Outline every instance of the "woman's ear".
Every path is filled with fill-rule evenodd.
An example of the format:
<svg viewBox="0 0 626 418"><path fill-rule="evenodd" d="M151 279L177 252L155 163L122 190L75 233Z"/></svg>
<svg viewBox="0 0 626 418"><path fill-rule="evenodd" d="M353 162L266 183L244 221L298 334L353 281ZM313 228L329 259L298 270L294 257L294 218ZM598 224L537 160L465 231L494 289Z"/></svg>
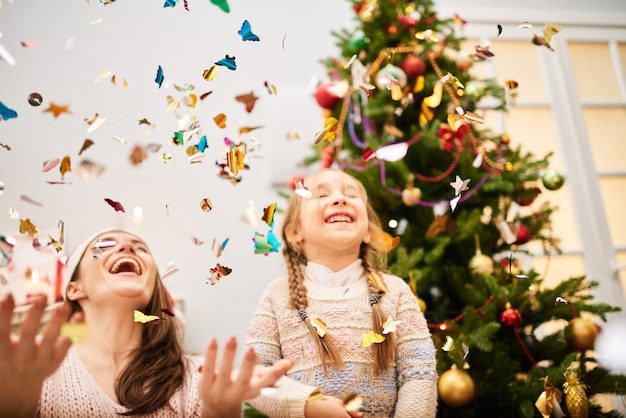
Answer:
<svg viewBox="0 0 626 418"><path fill-rule="evenodd" d="M363 243L368 244L371 242L371 238L369 232L367 232L363 239Z"/></svg>
<svg viewBox="0 0 626 418"><path fill-rule="evenodd" d="M68 299L74 301L76 301L85 297L86 295L82 288L81 283L77 281L73 281L69 283L68 284L66 288L66 294Z"/></svg>

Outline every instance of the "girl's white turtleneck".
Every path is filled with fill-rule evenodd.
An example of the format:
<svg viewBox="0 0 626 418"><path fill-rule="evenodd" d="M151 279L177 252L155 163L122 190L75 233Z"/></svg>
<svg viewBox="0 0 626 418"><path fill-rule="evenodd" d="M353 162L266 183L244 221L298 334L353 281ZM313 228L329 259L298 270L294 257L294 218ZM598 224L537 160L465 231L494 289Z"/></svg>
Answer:
<svg viewBox="0 0 626 418"><path fill-rule="evenodd" d="M356 282L363 277L364 271L361 260L358 259L340 271L334 272L324 265L312 262L308 262L304 269L306 277L313 283L325 287L344 287Z"/></svg>

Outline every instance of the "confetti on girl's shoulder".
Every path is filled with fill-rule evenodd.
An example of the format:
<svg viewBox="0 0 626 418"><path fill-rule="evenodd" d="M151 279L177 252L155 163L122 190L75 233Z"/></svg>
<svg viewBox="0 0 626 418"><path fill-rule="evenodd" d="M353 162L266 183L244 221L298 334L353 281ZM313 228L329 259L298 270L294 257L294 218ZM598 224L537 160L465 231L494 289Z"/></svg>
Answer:
<svg viewBox="0 0 626 418"><path fill-rule="evenodd" d="M138 310L134 310L134 322L139 322L144 324L149 322L161 320L160 316L154 315L147 315Z"/></svg>
<svg viewBox="0 0 626 418"><path fill-rule="evenodd" d="M61 335L70 339L74 343L79 343L87 340L88 335L88 331L87 324L83 323L66 323L61 326L60 335Z"/></svg>
<svg viewBox="0 0 626 418"><path fill-rule="evenodd" d="M124 208L121 203L108 198L104 198L105 202L115 209L115 211L118 211L125 212Z"/></svg>
<svg viewBox="0 0 626 418"><path fill-rule="evenodd" d="M226 13L230 13L230 9L227 0L211 0L211 3L215 5L220 8L220 9Z"/></svg>
<svg viewBox="0 0 626 418"><path fill-rule="evenodd" d="M216 62L215 63L215 64L220 66L224 66L231 70L236 70L236 63L235 61L236 57L232 57L226 54L225 58L222 59Z"/></svg>
<svg viewBox="0 0 626 418"><path fill-rule="evenodd" d="M159 65L158 67L156 76L155 81L159 87L160 89L164 80L164 76L162 67Z"/></svg>
<svg viewBox="0 0 626 418"><path fill-rule="evenodd" d="M11 109L6 106L1 102L0 103L0 121L3 120L8 120L14 118L16 118L18 115L16 111Z"/></svg>
<svg viewBox="0 0 626 418"><path fill-rule="evenodd" d="M244 104L247 112L250 113L253 109L259 97L255 96L254 92L252 90L251 92L235 96L235 100Z"/></svg>
<svg viewBox="0 0 626 418"><path fill-rule="evenodd" d="M368 347L372 345L374 343L380 343L384 341L385 337L384 336L379 334L374 331L371 331L367 334L362 334L362 347Z"/></svg>
<svg viewBox="0 0 626 418"><path fill-rule="evenodd" d="M248 20L244 20L240 30L239 29L238 33L241 37L243 41L260 41L260 39L257 35L252 32L251 27L251 26Z"/></svg>

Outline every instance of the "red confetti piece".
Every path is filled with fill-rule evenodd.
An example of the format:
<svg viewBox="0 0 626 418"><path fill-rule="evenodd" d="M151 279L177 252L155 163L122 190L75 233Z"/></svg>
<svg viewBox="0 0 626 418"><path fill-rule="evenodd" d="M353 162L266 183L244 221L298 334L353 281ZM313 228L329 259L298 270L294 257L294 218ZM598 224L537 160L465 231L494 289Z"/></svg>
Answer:
<svg viewBox="0 0 626 418"><path fill-rule="evenodd" d="M104 198L105 202L107 203L117 211L125 212L124 208L121 203L108 198Z"/></svg>

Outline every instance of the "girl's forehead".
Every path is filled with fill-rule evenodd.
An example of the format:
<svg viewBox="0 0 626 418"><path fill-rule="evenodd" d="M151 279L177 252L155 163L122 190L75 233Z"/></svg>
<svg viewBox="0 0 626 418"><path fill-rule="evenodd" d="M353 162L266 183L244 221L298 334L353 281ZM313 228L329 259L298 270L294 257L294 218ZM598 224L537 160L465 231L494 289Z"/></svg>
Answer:
<svg viewBox="0 0 626 418"><path fill-rule="evenodd" d="M329 187L333 186L336 187L340 187L344 188L348 187L353 188L358 188L356 181L350 176L342 172L334 171L329 171L327 172L322 172L315 176L310 180L310 184L306 186L310 188Z"/></svg>
<svg viewBox="0 0 626 418"><path fill-rule="evenodd" d="M139 244L146 245L144 241L140 238L133 234L127 232L121 231L108 231L110 232L105 232L97 236L92 243L92 247L96 243L104 240L111 241L119 242L120 241L127 240L134 244Z"/></svg>

